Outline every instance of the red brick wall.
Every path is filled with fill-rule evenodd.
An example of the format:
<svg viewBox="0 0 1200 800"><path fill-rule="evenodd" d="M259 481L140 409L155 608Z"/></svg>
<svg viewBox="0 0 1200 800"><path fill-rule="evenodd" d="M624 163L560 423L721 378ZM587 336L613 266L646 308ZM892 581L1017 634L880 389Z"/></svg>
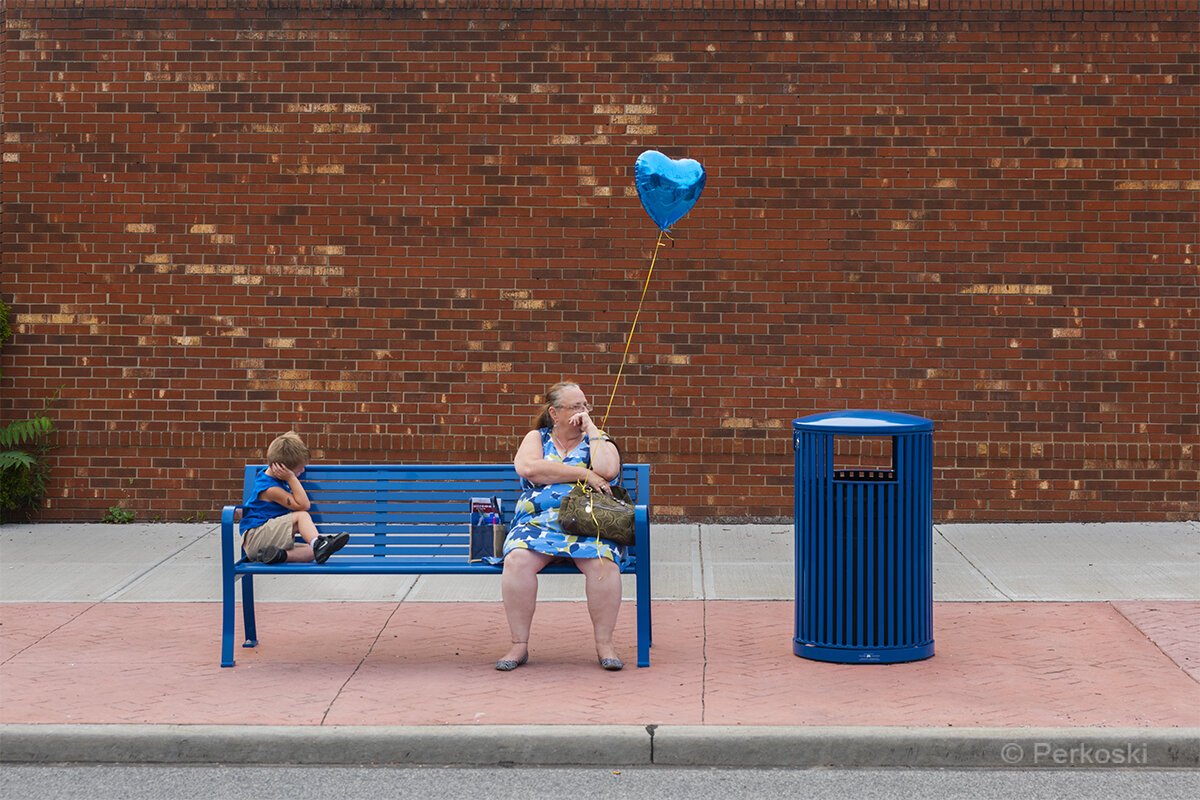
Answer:
<svg viewBox="0 0 1200 800"><path fill-rule="evenodd" d="M57 447L46 519L94 520L119 503L146 519L214 515L238 490L238 469L281 430L298 429L325 460L467 462L510 459L545 385L573 376L601 406L612 386L656 234L633 192L632 162L646 148L703 161L709 186L660 258L609 427L631 458L654 464L656 519L788 518L792 507L791 418L851 406L911 411L936 420L935 515L940 520L1160 520L1198 517L1200 162L1198 155L1198 3L1069 1L605 2L134 1L8 0L4 14L3 296L14 309L16 335L3 352L2 418L23 417L56 393Z"/></svg>

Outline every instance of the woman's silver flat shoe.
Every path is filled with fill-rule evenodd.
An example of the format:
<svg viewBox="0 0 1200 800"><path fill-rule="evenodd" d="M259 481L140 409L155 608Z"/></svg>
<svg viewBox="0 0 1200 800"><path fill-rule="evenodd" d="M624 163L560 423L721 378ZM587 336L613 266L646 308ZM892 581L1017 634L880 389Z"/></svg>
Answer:
<svg viewBox="0 0 1200 800"><path fill-rule="evenodd" d="M599 662L602 668L608 671L619 671L623 669L624 665L622 661L618 658L598 658Z"/></svg>
<svg viewBox="0 0 1200 800"><path fill-rule="evenodd" d="M512 671L528 662L529 656L528 652L518 660L506 659L498 660L495 665L496 671Z"/></svg>

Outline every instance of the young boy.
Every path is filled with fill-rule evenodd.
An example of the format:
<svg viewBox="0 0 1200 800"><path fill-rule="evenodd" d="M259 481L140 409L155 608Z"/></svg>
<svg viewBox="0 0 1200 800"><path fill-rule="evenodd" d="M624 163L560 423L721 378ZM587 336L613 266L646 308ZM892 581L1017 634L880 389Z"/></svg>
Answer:
<svg viewBox="0 0 1200 800"><path fill-rule="evenodd" d="M268 468L258 472L240 523L243 539L242 547L248 559L273 564L286 561L323 563L348 542L350 534L320 535L308 511L311 504L299 479L309 461L309 450L297 434L291 430L273 440L267 450ZM304 541L303 545L294 544L297 532Z"/></svg>

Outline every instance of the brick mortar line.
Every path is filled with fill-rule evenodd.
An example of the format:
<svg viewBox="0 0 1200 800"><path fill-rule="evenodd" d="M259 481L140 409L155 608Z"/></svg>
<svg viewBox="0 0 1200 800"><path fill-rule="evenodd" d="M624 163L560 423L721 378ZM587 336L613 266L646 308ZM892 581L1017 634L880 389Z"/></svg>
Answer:
<svg viewBox="0 0 1200 800"><path fill-rule="evenodd" d="M1111 461L1164 461L1181 465L1200 464L1200 449L1184 443L1149 443L1102 440L999 442L974 438L972 431L961 431L962 439L948 439L948 432L935 433L934 458L954 459L959 466L1017 460L1026 461L1100 460ZM167 431L151 432L123 431L74 431L62 429L55 449L61 452L80 452L99 448L109 451L167 448L227 450L232 461L240 457L238 451L250 454L248 458L260 457L264 432ZM481 437L462 433L330 433L313 432L306 434L311 449L343 453L352 451L510 453L518 446L524 433ZM791 430L782 427L765 429L766 435L692 438L634 435L619 438L628 459L660 453L686 455L792 454Z"/></svg>
<svg viewBox="0 0 1200 800"><path fill-rule="evenodd" d="M1091 9L1031 8L1020 9L947 7L921 9L905 8L731 7L689 7L664 5L653 7L590 6L497 7L454 5L420 7L314 6L272 6L182 7L172 3L113 6L66 5L77 0L9 0L14 18L52 23L78 19L121 19L137 13L175 14L187 19L206 19L215 12L227 11L233 23L269 21L283 15L293 19L358 22L380 20L391 21L413 19L440 21L487 18L509 24L524 24L530 17L585 23L608 19L614 12L658 20L668 16L703 21L723 20L777 25L790 24L855 27L873 27L898 25L925 26L949 23L980 26L997 24L1075 29L1086 26L1107 32L1124 33L1129 24L1164 26L1160 33L1188 33L1200 17L1200 9L1164 6L1132 9L1095 8Z"/></svg>
<svg viewBox="0 0 1200 800"><path fill-rule="evenodd" d="M794 0L9 0L9 5L16 10L175 10L252 12L271 11L379 12L400 11L554 12L611 11L658 12L662 11L791 13L812 15L845 12L861 14L943 14L980 16L993 14L1046 16L1050 15L1100 13L1113 16L1130 14L1191 12L1194 4L1179 0L1144 0L1129 7L1114 7L1112 0L977 0L968 6L960 0L809 0L802 4Z"/></svg>

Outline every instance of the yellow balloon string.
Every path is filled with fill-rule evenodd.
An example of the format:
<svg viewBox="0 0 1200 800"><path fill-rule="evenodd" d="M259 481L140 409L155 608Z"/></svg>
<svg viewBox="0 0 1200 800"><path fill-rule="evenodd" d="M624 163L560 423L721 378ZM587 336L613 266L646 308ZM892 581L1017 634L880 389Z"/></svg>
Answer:
<svg viewBox="0 0 1200 800"><path fill-rule="evenodd" d="M621 380L629 349L651 278L659 250L663 245L662 241L665 231L660 230L637 310L627 338L626 344L620 368L612 390L600 429L605 429L608 416L618 387Z"/></svg>

